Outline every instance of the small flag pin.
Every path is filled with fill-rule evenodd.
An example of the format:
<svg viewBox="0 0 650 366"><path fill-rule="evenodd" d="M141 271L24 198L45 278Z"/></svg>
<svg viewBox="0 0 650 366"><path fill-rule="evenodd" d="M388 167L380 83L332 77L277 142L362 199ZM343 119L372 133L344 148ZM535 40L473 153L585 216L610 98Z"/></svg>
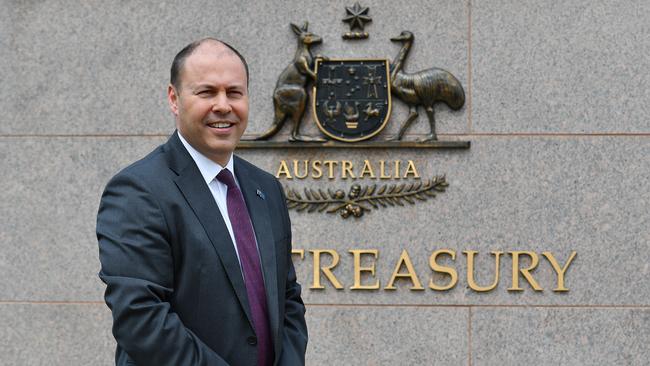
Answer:
<svg viewBox="0 0 650 366"><path fill-rule="evenodd" d="M258 189L257 189L256 193L258 197L259 196L262 200L265 200L265 196L263 192Z"/></svg>

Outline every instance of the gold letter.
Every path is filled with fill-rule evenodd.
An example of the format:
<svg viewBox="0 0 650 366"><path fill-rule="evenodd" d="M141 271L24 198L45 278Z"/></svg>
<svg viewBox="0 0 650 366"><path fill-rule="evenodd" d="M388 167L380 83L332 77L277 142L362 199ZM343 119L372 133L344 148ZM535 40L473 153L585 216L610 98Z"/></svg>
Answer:
<svg viewBox="0 0 650 366"><path fill-rule="evenodd" d="M385 171L385 162L384 160L380 160L380 179L389 179L391 178L390 174L387 175Z"/></svg>
<svg viewBox="0 0 650 366"><path fill-rule="evenodd" d="M557 283L558 283L557 287L552 291L559 292L564 292L569 291L564 285L564 275L569 266L576 255L576 251L572 251L568 259L563 268L561 268L552 253L547 251L542 253L548 260L557 274L558 279Z"/></svg>
<svg viewBox="0 0 650 366"><path fill-rule="evenodd" d="M323 164L328 165L329 171L328 179L334 179L334 165L335 167L338 163L337 161L327 160L323 161Z"/></svg>
<svg viewBox="0 0 650 366"><path fill-rule="evenodd" d="M280 166L277 173L276 174L276 178L280 178L283 174L287 176L285 177L288 179L292 179L289 169L285 160L281 160L280 165Z"/></svg>
<svg viewBox="0 0 650 366"><path fill-rule="evenodd" d="M359 178L363 178L366 173L370 175L368 176L372 179L376 179L376 177L372 169L371 162L370 164L369 160L364 160L364 165L360 175Z"/></svg>
<svg viewBox="0 0 650 366"><path fill-rule="evenodd" d="M399 160L395 160L394 169L394 178L399 179L400 179L399 170L400 172L400 162Z"/></svg>
<svg viewBox="0 0 650 366"><path fill-rule="evenodd" d="M485 292L490 291L497 287L499 281L500 267L500 255L504 253L496 250L490 253L495 256L495 271L494 280L492 284L488 286L484 287L477 285L474 278L474 257L478 252L476 251L468 250L463 252L467 257L467 281L470 288L475 291L480 292Z"/></svg>
<svg viewBox="0 0 650 366"><path fill-rule="evenodd" d="M304 258L304 256L305 252L304 249L292 249L291 255L299 255L301 260L305 259Z"/></svg>
<svg viewBox="0 0 650 366"><path fill-rule="evenodd" d="M321 284L320 279L320 273L322 272L326 277L334 286L337 289L343 289L343 287L331 271L335 267L338 265L339 259L339 254L334 250L323 250L318 249L314 250L310 250L313 256L313 280L312 285L309 289L324 289L325 287ZM332 262L329 266L325 266L321 267L320 258L322 253L326 253L332 256Z"/></svg>
<svg viewBox="0 0 650 366"><path fill-rule="evenodd" d="M356 178L352 169L353 167L353 165L351 161L342 161L342 178L345 179L347 178L347 174L351 175L350 176L350 178Z"/></svg>
<svg viewBox="0 0 650 366"><path fill-rule="evenodd" d="M387 290L397 290L394 286L394 282L396 278L409 278L413 284L410 290L424 290L416 274L409 256L405 248L401 254L393 273L388 284L384 289ZM403 263L406 267L408 273L399 273Z"/></svg>
<svg viewBox="0 0 650 366"><path fill-rule="evenodd" d="M434 283L432 277L429 282L429 287L433 290L443 291L448 290L452 288L456 285L458 279L457 272L454 268L439 265L436 261L437 257L442 254L446 254L450 256L452 260L455 260L455 251L444 249L433 252L429 259L429 263L431 268L434 272L447 273L451 278L449 283L445 286L439 286Z"/></svg>
<svg viewBox="0 0 650 366"><path fill-rule="evenodd" d="M420 179L420 177L415 166L414 162L411 160L409 160L408 163L407 169L404 175L404 178L408 178L409 174L412 174L414 179Z"/></svg>
<svg viewBox="0 0 650 366"><path fill-rule="evenodd" d="M361 256L365 254L373 255L376 260L378 256L378 250L374 249L375 250L349 250L349 252L353 254L354 258L354 285L349 288L352 290L372 290L379 289L380 284L378 279L374 284L368 285L361 285L361 276L362 272L369 272L374 278L375 274L375 265L374 261L370 266L366 267L361 267Z"/></svg>
<svg viewBox="0 0 650 366"><path fill-rule="evenodd" d="M527 251L512 251L508 253L512 256L512 287L508 288L508 291L524 291L519 285L519 271L533 288L536 291L542 291L542 289L535 280L529 272L536 267L539 260L537 254L533 252ZM519 255L528 255L531 259L531 265L527 268L523 269L519 269Z"/></svg>
<svg viewBox="0 0 650 366"><path fill-rule="evenodd" d="M318 160L314 160L316 161L312 161L312 178L315 179L320 179L322 176L321 162Z"/></svg>
<svg viewBox="0 0 650 366"><path fill-rule="evenodd" d="M307 177L308 175L308 160L305 160L303 161L304 165L304 174L300 175L299 172L298 164L298 160L294 160L293 162L294 170L294 176L299 179L303 179Z"/></svg>

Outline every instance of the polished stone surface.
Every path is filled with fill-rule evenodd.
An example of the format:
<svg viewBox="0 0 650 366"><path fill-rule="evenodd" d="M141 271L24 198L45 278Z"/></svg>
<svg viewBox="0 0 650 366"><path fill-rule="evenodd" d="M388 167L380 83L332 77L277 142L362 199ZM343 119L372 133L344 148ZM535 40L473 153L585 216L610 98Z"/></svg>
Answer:
<svg viewBox="0 0 650 366"><path fill-rule="evenodd" d="M2 244L0 257L0 300L38 300L54 301L102 300L103 286L97 276L99 269L97 241L95 234L95 225L100 196L108 179L122 167L143 156L164 139L154 138L0 138L0 160L5 168L3 178L0 182L0 215L3 219L0 225L0 237Z"/></svg>
<svg viewBox="0 0 650 366"><path fill-rule="evenodd" d="M566 2L526 0L500 0L496 1L475 1L472 5L472 105L473 132L506 133L563 133L650 132L649 106L650 94L650 41L650 2L645 0L596 2L585 0L574 0Z"/></svg>
<svg viewBox="0 0 650 366"><path fill-rule="evenodd" d="M647 365L650 354L650 309L591 308L475 308L472 311L472 365L552 365L617 365L638 366Z"/></svg>
<svg viewBox="0 0 650 366"><path fill-rule="evenodd" d="M41 365L114 365L113 359L115 343L110 331L111 317L109 309L103 304L14 304L0 303L0 344L1 364L6 365L34 366Z"/></svg>
<svg viewBox="0 0 650 366"><path fill-rule="evenodd" d="M201 0L181 5L149 0L134 3L89 1L73 5L57 0L21 2L0 0L0 160L3 170L0 195L0 365L112 365L114 349L110 312L102 302L104 286L99 280L95 220L102 189L111 176L167 139L175 125L166 101L169 66L176 52L190 41L213 35L237 46L250 63L251 114L248 133L262 133L272 122L271 94L279 74L291 62L297 42L288 25L309 20L309 28L325 40L312 51L333 58L395 58L400 46L388 40L406 29L416 38L405 68L409 73L435 66L452 72L464 86L468 103L455 113L442 104L435 108L441 140L471 141L471 149L457 150L371 148L240 150L239 154L268 171L277 172L280 160L350 160L358 169L364 160L413 160L422 178L445 173L450 188L433 199L404 207L374 208L360 219L292 211L294 248L307 250L305 258L294 257L307 308L310 337L307 364L564 365L646 365L650 335L650 218L649 59L649 3L644 0L597 2L576 0L560 3L542 0L362 2L370 8L369 40L342 41L346 1L316 2L224 1ZM494 273L490 251L551 251L562 264L574 249L578 253L565 278L568 293L553 292L557 278L544 257L532 274L544 291L536 292L521 278L522 292L511 292L511 256L502 256L498 288L485 294L468 289L464 250L478 250L476 281L487 286ZM458 283L451 291L409 291L409 281L399 280L394 291L384 290L402 249L407 249L422 285L448 283L449 276L432 273L428 261L432 251L445 248L456 251L455 261L444 257L438 262L458 270ZM337 249L341 262L333 272L346 288L335 291L323 276L324 290L312 289L312 249ZM380 281L380 291L351 291L353 275L351 249L378 249L376 277L362 276L363 284ZM406 180L281 179L287 188L349 189L352 184L403 184ZM408 112L404 103L393 99L393 118L379 139L396 133ZM424 114L406 136L410 141L428 131ZM308 109L302 128L307 134L320 135ZM291 128L287 122L276 140L286 139Z"/></svg>
<svg viewBox="0 0 650 366"><path fill-rule="evenodd" d="M307 352L307 365L316 365L457 365L468 365L468 309L458 308L406 307L311 307L307 308L307 320L310 336Z"/></svg>
<svg viewBox="0 0 650 366"><path fill-rule="evenodd" d="M544 304L596 304L649 305L650 284L639 280L650 274L650 241L648 207L650 203L650 162L645 158L650 152L650 142L644 137L510 138L483 138L473 139L471 150L422 152L362 151L360 158L352 158L349 151L331 152L313 151L270 156L259 151L243 154L268 170L277 171L280 159L350 159L358 163L365 158L372 160L413 159L423 177L445 174L450 185L446 192L431 200L406 207L394 207L370 211L361 218L344 220L336 215L292 211L294 230L294 247L308 249L336 249L341 257L341 263L333 272L347 289L335 291L328 282L325 290L306 291L306 302L322 303ZM449 292L409 291L406 283L397 291L363 292L349 290L353 279L351 249L378 249L377 276L383 288L388 281L402 249L407 249L424 287L432 276L428 261L432 250L452 248L457 252L456 263L446 262L458 269L459 283ZM533 274L545 291L536 293L524 282L524 292L508 292L511 282L511 257L505 254L502 260L500 285L492 292L479 294L467 289L464 250L479 250L476 278L479 284L488 285L494 273L489 251L534 250L540 257L538 268ZM283 179L284 185L297 189L304 187L347 190L352 183L364 185L385 183L369 179L350 181L343 180ZM567 293L553 292L557 279L548 261L541 256L542 251L551 251L562 265L574 249L578 253L566 275ZM312 283L312 256L308 252L303 261L296 257L299 274L306 286ZM449 279L435 274L435 283L444 284Z"/></svg>
<svg viewBox="0 0 650 366"><path fill-rule="evenodd" d="M349 3L340 0L317 5L294 0L285 2L280 7L274 1L203 1L193 1L191 6L174 6L156 0L116 5L108 2L90 1L73 7L59 1L33 2L10 7L7 28L10 52L0 62L9 65L0 94L0 106L4 113L0 134L168 134L175 124L167 106L166 93L171 62L175 54L188 43L206 36L216 37L235 45L248 60L250 68L251 133L260 133L271 125L273 112L272 93L277 79L284 68L292 62L296 46L296 38L288 24L310 21L309 29L323 38L323 44L313 47L314 54L322 54L332 58L394 58L400 47L388 40L407 28L417 37L405 70L413 72L434 66L450 70L467 89L468 81L468 30L467 3L449 0L433 3L422 0L405 3L369 3L373 20L366 29L371 35L367 41L342 41L341 34L349 29L341 20ZM468 133L466 110L454 112L445 106L437 107L438 131L442 133ZM407 108L400 102L395 100L393 118L385 133L394 134L407 114ZM419 134L428 132L425 114L420 119L408 133ZM303 126L306 133L319 134L308 110ZM289 133L290 127L286 125L283 134Z"/></svg>
<svg viewBox="0 0 650 366"><path fill-rule="evenodd" d="M650 176L647 158L650 147L646 139L638 137L532 138L481 138L474 141L471 150L401 153L401 160L413 159L423 177L446 173L450 187L436 198L411 206L373 210L360 219L343 219L336 215L291 211L295 249L336 249L342 257L335 274L348 290L331 290L305 290L305 300L310 303L495 304L585 304L648 305L649 283L639 280L650 273L648 214ZM6 219L1 233L6 250L0 251L0 273L6 280L0 283L0 300L101 300L103 287L95 275L99 269L94 231L96 212L103 187L110 177L122 167L144 155L165 138L95 138L0 138L0 157L8 169L0 190L0 211ZM454 266L458 270L459 283L449 292L409 291L406 281L399 281L397 291L358 292L349 290L352 280L352 258L348 249L378 249L377 276L384 288L403 248L407 249L424 287L432 277L427 258L434 249L451 248L458 252ZM540 256L540 266L533 274L545 291L535 293L525 284L522 293L507 292L511 277L511 260L509 256L502 257L500 285L493 292L478 294L466 289L465 260L461 250L478 250L476 281L486 285L493 274L489 251L531 250L536 252L551 251L562 264L573 249L578 253L566 276L567 293L555 293L556 279L548 262ZM270 154L262 150L243 150L239 154L269 171L277 171L279 159L349 159L349 151L329 151L325 157L319 150ZM307 180L282 181L288 187L342 188L347 190L352 181ZM312 285L312 255L308 252L304 260L295 257L299 275L306 288ZM369 150L366 157L374 161L394 158L393 152ZM365 185L383 182L363 178L354 182ZM445 284L446 278L436 274L435 283Z"/></svg>

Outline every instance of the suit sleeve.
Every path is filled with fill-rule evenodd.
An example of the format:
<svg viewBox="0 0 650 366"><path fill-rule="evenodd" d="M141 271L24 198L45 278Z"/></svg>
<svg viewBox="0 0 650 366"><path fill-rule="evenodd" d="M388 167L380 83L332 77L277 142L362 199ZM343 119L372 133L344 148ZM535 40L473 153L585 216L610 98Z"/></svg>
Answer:
<svg viewBox="0 0 650 366"><path fill-rule="evenodd" d="M105 300L113 315L113 334L118 344L138 366L155 365L159 366L168 365L227 365L227 363L184 326L180 318L171 309L169 299L173 296L174 272L168 227L157 200L139 180L125 173L120 173L109 182L102 197L97 220L97 233L101 266L99 277L106 285Z"/></svg>
<svg viewBox="0 0 650 366"><path fill-rule="evenodd" d="M280 183L276 180L280 193L282 201L282 212L289 237L287 250L288 262L286 277L285 302L285 308L282 345L282 352L279 359L278 365L282 366L297 365L304 365L306 348L308 340L308 334L305 319L305 307L301 297L301 287L297 282L296 275L292 260L291 253L292 248L291 241L291 225L283 189Z"/></svg>

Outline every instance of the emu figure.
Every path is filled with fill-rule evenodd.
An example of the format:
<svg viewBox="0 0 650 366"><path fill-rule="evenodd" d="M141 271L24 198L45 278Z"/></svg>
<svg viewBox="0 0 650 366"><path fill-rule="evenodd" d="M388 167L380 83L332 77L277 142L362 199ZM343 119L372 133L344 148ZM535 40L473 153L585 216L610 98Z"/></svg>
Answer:
<svg viewBox="0 0 650 366"><path fill-rule="evenodd" d="M437 140L434 113L434 103L443 102L453 110L459 110L464 105L465 99L464 91L460 83L450 72L437 68L432 68L413 73L403 71L405 61L412 45L414 38L412 32L404 31L399 36L391 39L391 41L404 43L391 67L390 75L392 92L394 96L403 101L409 108L409 116L400 129L398 135L390 140L401 140L406 130L418 116L418 107L423 106L427 114L430 125L430 133L422 141Z"/></svg>

